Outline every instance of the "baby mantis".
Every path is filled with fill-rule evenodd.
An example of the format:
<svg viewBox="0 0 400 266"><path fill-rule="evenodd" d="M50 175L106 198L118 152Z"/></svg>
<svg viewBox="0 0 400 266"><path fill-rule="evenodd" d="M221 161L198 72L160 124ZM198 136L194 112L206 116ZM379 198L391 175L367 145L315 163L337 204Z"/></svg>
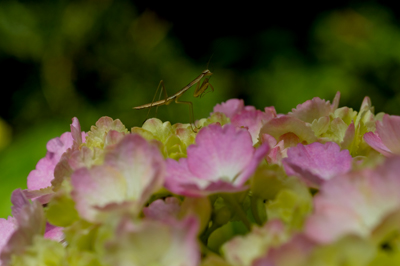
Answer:
<svg viewBox="0 0 400 266"><path fill-rule="evenodd" d="M187 85L179 91L173 95L168 97L164 84L162 79L159 84L155 95L152 102L147 104L142 105L132 108L137 110L142 109L149 108L156 106L168 105L175 99L175 103L179 103L188 104L190 108L190 116L192 124L194 125L194 120L193 107L192 102L188 101L179 101L179 98L191 87L196 84L197 84L194 94L194 97L200 97L205 94L208 87L209 87L214 91L213 86L209 82L210 77L213 73L210 70L206 69L197 77ZM161 85L163 92L164 90L165 99L153 102L155 97ZM200 81L204 78L204 80L200 86ZM192 126L192 130L196 132L193 128Z"/></svg>

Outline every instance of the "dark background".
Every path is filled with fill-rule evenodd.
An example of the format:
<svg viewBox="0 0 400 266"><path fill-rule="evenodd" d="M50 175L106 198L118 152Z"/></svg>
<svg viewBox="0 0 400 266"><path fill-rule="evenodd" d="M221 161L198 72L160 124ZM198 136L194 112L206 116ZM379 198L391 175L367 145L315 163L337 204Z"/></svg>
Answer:
<svg viewBox="0 0 400 266"><path fill-rule="evenodd" d="M215 105L231 98L243 98L247 105L253 105L260 109L272 105L281 113L286 113L299 104L314 97L332 100L337 90L341 92L340 106L349 106L358 110L364 97L369 96L377 111L400 115L400 40L399 11L388 1L327 1L319 3L276 1L262 2L244 1L239 5L200 1L174 5L171 1L80 1L0 1L0 8L0 188L0 218L9 213L9 196L12 190L18 187L26 188L26 177L46 151L46 141L68 131L72 116L77 116L85 132L102 116L118 117L127 127L140 126L146 118L147 110L133 111L132 107L151 102L159 81L163 78L168 93L172 95L192 80L208 67L214 74L210 81L216 91L198 99L193 98L193 88L180 99L193 102L195 119L207 117ZM157 116L164 121L189 123L188 106L172 104L158 109Z"/></svg>

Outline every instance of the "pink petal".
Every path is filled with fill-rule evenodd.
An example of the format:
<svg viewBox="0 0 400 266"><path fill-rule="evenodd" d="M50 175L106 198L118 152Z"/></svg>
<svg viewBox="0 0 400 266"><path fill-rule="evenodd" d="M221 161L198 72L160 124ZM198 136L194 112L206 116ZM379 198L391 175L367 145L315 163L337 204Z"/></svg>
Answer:
<svg viewBox="0 0 400 266"><path fill-rule="evenodd" d="M308 219L306 223L305 230L306 234L311 238L321 243L329 243L347 234L356 234L364 237L368 237L372 229L376 226L389 214L400 207L400 194L398 190L400 186L400 157L393 157L386 160L384 164L379 166L375 169L367 169L351 172L328 181L322 185L320 191L314 198L314 213Z"/></svg>
<svg viewBox="0 0 400 266"><path fill-rule="evenodd" d="M264 110L267 115L272 118L273 117L277 117L277 113L276 112L275 107L271 106L269 107L265 107Z"/></svg>
<svg viewBox="0 0 400 266"><path fill-rule="evenodd" d="M330 142L323 144L316 142L305 146L299 143L296 147L289 148L287 153L288 157L283 159L282 162L286 172L289 175L295 175L301 177L310 182L317 185L321 185L325 181L330 179L338 175L348 172L351 168L352 158L347 150L340 151L339 145L333 142Z"/></svg>
<svg viewBox="0 0 400 266"><path fill-rule="evenodd" d="M82 133L81 131L81 127L77 118L75 117L71 120L73 121L70 127L72 137L73 141L73 147L74 149L78 149L80 145L81 144L83 143L86 137L86 133Z"/></svg>
<svg viewBox="0 0 400 266"><path fill-rule="evenodd" d="M36 235L43 235L45 228L45 218L42 205L36 201L30 203L24 195L21 189L18 189L12 192L12 197L13 205L15 202L15 207L13 210L15 220L18 226L12 233L8 240L6 245L4 245L1 254L1 260L6 266L12 255L17 255L23 253L25 249L33 243L33 240Z"/></svg>
<svg viewBox="0 0 400 266"><path fill-rule="evenodd" d="M178 218L178 215L181 208L180 201L175 197L169 197L164 200L160 199L159 199L153 202L147 207L143 208L143 212L146 218L149 218L158 220L162 220L166 218L167 217L174 218Z"/></svg>
<svg viewBox="0 0 400 266"><path fill-rule="evenodd" d="M394 154L400 154L400 116L390 116L386 114L382 117L382 121L377 121L375 134L377 134L379 138L375 137L371 137L372 132L368 134L365 140L373 148L380 152L382 151L386 156L389 155L388 150Z"/></svg>
<svg viewBox="0 0 400 266"><path fill-rule="evenodd" d="M364 139L367 144L377 151L386 156L392 156L394 155L390 150L389 148L385 146L380 137L372 132L368 132L364 134Z"/></svg>
<svg viewBox="0 0 400 266"><path fill-rule="evenodd" d="M38 190L23 190L23 192L27 198L37 201L43 205L43 204L47 204L51 199L53 196L54 192L52 188L53 187L46 187L46 188Z"/></svg>
<svg viewBox="0 0 400 266"><path fill-rule="evenodd" d="M354 222L359 218L357 214L353 211L348 209L341 206L335 206L334 204L325 206L319 205L319 210L318 215L313 215L307 222L306 229L306 234L311 238L321 243L328 243L332 242L337 239L341 236L351 233L360 231L360 224Z"/></svg>
<svg viewBox="0 0 400 266"><path fill-rule="evenodd" d="M268 134L263 134L261 137L261 141L262 143L266 143L271 147L275 147L277 144L278 143L276 139L270 135Z"/></svg>
<svg viewBox="0 0 400 266"><path fill-rule="evenodd" d="M111 130L107 133L104 144L105 146L109 146L117 144L125 135L124 133L115 130Z"/></svg>
<svg viewBox="0 0 400 266"><path fill-rule="evenodd" d="M231 99L226 102L224 102L220 104L218 104L214 107L213 112L219 112L223 113L229 118L231 118L236 114L240 112L244 109L244 102L243 100L235 99Z"/></svg>
<svg viewBox="0 0 400 266"><path fill-rule="evenodd" d="M13 205L11 208L12 210L12 214L14 217L18 217L24 210L25 207L30 205L30 203L29 201L22 191L23 190L18 189L16 190L14 190L11 196L11 201Z"/></svg>
<svg viewBox="0 0 400 266"><path fill-rule="evenodd" d="M17 223L15 219L12 217L8 217L8 219L7 220L2 218L0 218L0 254L1 254L3 249L6 245L12 234L13 234L17 227ZM0 264L1 266L1 261Z"/></svg>
<svg viewBox="0 0 400 266"><path fill-rule="evenodd" d="M194 174L190 172L187 162L187 158L180 158L179 162L173 159L168 158L166 162L166 174L165 187L169 190L176 194L181 195L192 197L200 197L206 195L205 193L201 192L201 188L205 187L209 183L205 180L202 180L197 178Z"/></svg>
<svg viewBox="0 0 400 266"><path fill-rule="evenodd" d="M152 193L162 187L164 182L165 166L165 161L157 146L149 143L142 137L137 134L131 134L126 136L116 145L114 149L106 153L105 158L105 164L116 168L124 177L126 181L127 191L127 198L141 198L141 203L144 204L148 197L150 197Z"/></svg>
<svg viewBox="0 0 400 266"><path fill-rule="evenodd" d="M340 99L340 92L338 91L335 95L335 96L332 102L331 108L332 112L336 110L338 108Z"/></svg>
<svg viewBox="0 0 400 266"><path fill-rule="evenodd" d="M215 124L204 128L199 132L196 138L196 145L189 146L187 150L188 158L182 158L177 162L171 159L167 159L167 167L166 188L177 194L191 196L202 196L210 193L236 191L245 189L242 185L246 182L270 148L266 143L262 145L256 150L253 148L251 138L249 134L246 130L238 128L232 125L226 125L223 127Z"/></svg>
<svg viewBox="0 0 400 266"><path fill-rule="evenodd" d="M224 127L217 125L210 125L210 126L202 129L198 134L196 138L196 145L189 146L187 150L188 156L188 167L193 174L199 178L211 181L216 181L222 179L231 182L233 182L237 176L251 161L255 149L254 149L250 135L246 130L238 129L232 125L227 125Z"/></svg>
<svg viewBox="0 0 400 266"><path fill-rule="evenodd" d="M269 153L266 159L267 159L268 163L273 164L280 164L280 163L282 159L285 155L282 151L281 147L279 146L275 146L277 147L272 148Z"/></svg>
<svg viewBox="0 0 400 266"><path fill-rule="evenodd" d="M45 238L51 239L55 241L60 242L64 240L64 236L63 231L64 228L55 226L48 223L46 225L46 229L44 235Z"/></svg>
<svg viewBox="0 0 400 266"><path fill-rule="evenodd" d="M241 185L245 183L251 176L255 171L257 167L259 164L269 151L270 149L269 145L265 143L256 149L252 159L248 165L246 167L240 174L236 179L234 183L236 185Z"/></svg>
<svg viewBox="0 0 400 266"><path fill-rule="evenodd" d="M213 193L226 192L236 192L241 191L248 188L243 186L237 187L230 183L219 180L213 182L203 179L194 176L192 172L188 169L187 162L187 158L182 158L178 162L172 159L167 159L167 174L165 186L166 188L176 194L191 197L203 197Z"/></svg>
<svg viewBox="0 0 400 266"><path fill-rule="evenodd" d="M324 116L329 116L330 113L334 111L333 109L338 103L338 99L336 98L340 96L335 96L334 104L332 106L329 101L326 101L316 97L311 100L308 100L302 104L297 105L296 109L293 109L288 115L292 117L295 117L303 121L308 123L312 123L314 120Z"/></svg>
<svg viewBox="0 0 400 266"><path fill-rule="evenodd" d="M232 124L238 127L242 127L247 128L252 138L253 144L256 144L258 142L259 132L262 126L268 121L277 116L272 113L265 113L259 110L243 110L242 112L238 113L231 118L231 120Z"/></svg>
<svg viewBox="0 0 400 266"><path fill-rule="evenodd" d="M89 170L90 169L82 168L74 172L71 178L71 183L73 187L72 197L76 203L76 208L80 215L82 217L89 221L96 221L98 214L98 210L94 207L102 207L110 203L122 203L126 198L126 183L122 175L114 168L107 166L95 166Z"/></svg>
<svg viewBox="0 0 400 266"><path fill-rule="evenodd" d="M73 140L70 132L62 134L60 138L56 138L51 140L47 143L47 147L48 151L45 158L42 158L38 163L35 170L32 170L28 176L27 183L29 190L38 190L50 186L51 182L54 178L54 170L56 165L59 161L62 155L66 150L72 146Z"/></svg>
<svg viewBox="0 0 400 266"><path fill-rule="evenodd" d="M282 157L286 157L286 150L284 147L284 140L277 142L277 140L273 137L267 134L263 134L261 143L265 143L269 145L270 149L266 157L266 160L271 164L281 164Z"/></svg>
<svg viewBox="0 0 400 266"><path fill-rule="evenodd" d="M56 180L58 176L65 177L69 177L73 171L83 167L89 168L94 165L99 164L99 157L101 158L103 154L103 150L97 148L91 149L86 146L82 146L79 150L72 151L64 156L62 158L56 168L54 172ZM64 179L62 177L61 181Z"/></svg>
<svg viewBox="0 0 400 266"><path fill-rule="evenodd" d="M370 109L371 109L372 105L370 98L367 96L365 97L364 98L360 108L360 111L366 111Z"/></svg>
<svg viewBox="0 0 400 266"><path fill-rule="evenodd" d="M200 186L196 184L193 181L193 184L185 184L181 185L183 191L179 194L181 195L191 197L203 197L207 196L211 194L228 192L230 193L239 192L248 189L248 186L236 186L228 182L220 180L212 182L211 182L206 185L208 186Z"/></svg>
<svg viewBox="0 0 400 266"><path fill-rule="evenodd" d="M78 148L81 143L82 143L82 139L85 139L86 133L80 131L80 127L78 119L74 117L72 120L71 129L72 133L68 132L64 133L59 137L52 139L48 142L46 146L48 151L45 157L40 160L36 166L36 169L31 171L27 179L27 185L29 190L39 190L51 186L51 182L54 178L54 171L56 166L60 160L63 154L70 148Z"/></svg>
<svg viewBox="0 0 400 266"><path fill-rule="evenodd" d="M122 140L106 153L105 158L104 165L91 167L91 169L83 168L76 170L71 177L71 181L73 188L72 195L76 203L76 207L81 216L90 221L95 221L102 218L99 208L104 208L109 209L110 205L118 209L118 204L128 201L133 202L132 212L136 214L139 213L140 209L149 198L153 192L161 188L164 177L164 160L157 147L148 143L146 140L139 135L136 134L132 135L126 135Z"/></svg>

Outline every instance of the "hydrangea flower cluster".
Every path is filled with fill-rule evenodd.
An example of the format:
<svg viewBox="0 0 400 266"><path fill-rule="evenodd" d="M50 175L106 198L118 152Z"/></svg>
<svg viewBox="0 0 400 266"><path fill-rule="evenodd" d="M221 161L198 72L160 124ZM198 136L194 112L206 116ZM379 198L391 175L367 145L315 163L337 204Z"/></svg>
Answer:
<svg viewBox="0 0 400 266"><path fill-rule="evenodd" d="M400 265L400 117L381 113L375 114L369 98L365 98L359 111L346 107L338 107L340 96L338 92L332 102L316 98L299 105L287 114L277 114L274 107L267 107L262 111L252 106L245 106L242 100L232 99L216 106L209 117L196 121L198 131L194 132L190 124L172 124L154 118L147 120L142 127L135 127L128 131L120 120L102 116L88 132L82 132L77 118L73 118L70 131L48 142L46 155L28 176L26 190L17 189L12 194L12 217L0 220L0 265L91 265L95 266L122 265L147 266L297 266L338 265L361 266Z"/></svg>

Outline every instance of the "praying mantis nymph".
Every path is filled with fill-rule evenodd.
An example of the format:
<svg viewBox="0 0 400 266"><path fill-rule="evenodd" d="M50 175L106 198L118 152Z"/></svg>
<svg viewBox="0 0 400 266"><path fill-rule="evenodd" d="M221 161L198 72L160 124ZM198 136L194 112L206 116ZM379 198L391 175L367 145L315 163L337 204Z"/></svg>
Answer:
<svg viewBox="0 0 400 266"><path fill-rule="evenodd" d="M154 97L152 102L150 103L134 107L132 108L137 110L142 109L149 108L156 106L156 107L170 104L174 99L176 103L188 104L190 108L190 116L191 122L195 127L197 129L194 124L194 120L193 107L192 102L188 101L179 101L179 98L190 88L194 85L197 84L194 94L194 97L200 97L205 94L208 87L209 87L214 91L213 86L209 82L210 77L213 73L210 70L206 69L197 77L187 85L179 91L172 96L168 96L165 88L163 80L161 80L158 86ZM157 101L154 101L160 86L164 93L165 99ZM204 80L200 86L200 81L204 78ZM196 131L192 126L192 130L196 132ZM148 114L151 111L149 110Z"/></svg>

